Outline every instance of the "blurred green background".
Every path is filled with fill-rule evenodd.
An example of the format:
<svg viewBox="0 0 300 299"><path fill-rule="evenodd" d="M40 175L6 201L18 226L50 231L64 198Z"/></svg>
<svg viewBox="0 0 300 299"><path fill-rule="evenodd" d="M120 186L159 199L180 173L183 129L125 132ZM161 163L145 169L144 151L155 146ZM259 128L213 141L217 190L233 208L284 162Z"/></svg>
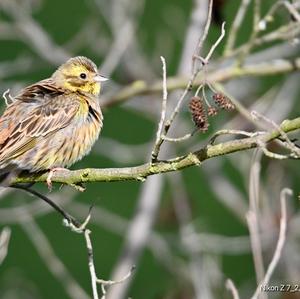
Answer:
<svg viewBox="0 0 300 299"><path fill-rule="evenodd" d="M101 65L112 48L114 37L122 28L122 17L132 16L135 40L130 42L135 51L126 50L113 70L104 69L103 74L112 78L103 86L103 98L107 99L120 88L136 80L151 82L161 77L160 55L164 56L167 62L168 76L176 76L187 30L195 3L190 0L181 0L109 1L95 0L77 1L41 0L11 1L0 1L0 79L1 93L9 88L15 93L22 87L49 76L63 60L64 55L85 55ZM80 193L65 186L60 190L58 185L50 195L43 183L34 187L52 197L65 199L64 208L83 220L87 214L89 206L93 204L99 220L90 223L97 272L100 277L109 279L122 250L126 228L135 212L143 183L138 182L88 183L86 192ZM215 159L218 166L214 169L215 161L208 161L200 168L194 167L182 171L185 199L192 209L192 223L198 233L229 237L228 241L230 246L230 237L244 236L247 241L248 230L245 220L238 217L220 198L220 192L213 189L218 187L220 177L234 187L242 205L247 206L249 171L252 151ZM65 289L65 282L54 277L34 245L28 231L24 227L22 211L15 209L33 205L38 199L30 197L20 191L14 191L0 198L0 215L4 215L0 223L0 229L7 225L13 230L7 257L0 266L0 298L70 298ZM147 162L156 131L161 95L145 96L121 105L115 105L104 109L104 127L99 140L90 154L71 169L133 166ZM47 238L55 253L81 287L91 296L90 278L88 270L86 249L83 236L72 232L63 226L60 216L49 209L43 211L41 202L33 216L39 228ZM135 271L133 281L128 291L128 297L148 299L165 298L194 298L191 283L170 271L146 245ZM224 286L225 279L230 277L248 297L256 284L253 262L249 244L247 249L233 252L222 250L199 249L199 256L214 275L207 277L215 298L231 298ZM187 264L190 257L180 242L180 227L174 209L173 195L177 192L166 176L158 213L153 227L167 243L173 257ZM287 184L297 192L300 177L299 166L289 161L278 162L263 158L262 184L274 186L272 200L278 202L280 189ZM55 49L59 48L63 53L50 52L45 56L41 55L38 47L32 45L29 38L20 29L24 16L32 18L47 35ZM216 1L213 20L206 49L216 40L220 31L220 21L226 21L226 28L230 27L240 1ZM279 87L286 82L288 75L278 75L250 80L253 88L239 100L248 107L273 86ZM174 152L185 153L202 145L213 132L223 127L238 115L234 113L221 113L212 123L208 133L195 135L192 140L173 148ZM252 27L252 10L250 8L237 39L238 45L248 40ZM289 15L280 12L268 30L288 21ZM289 109L284 117L299 116L299 99ZM185 128L193 128L185 106L181 119ZM262 11L267 11L273 1L263 1ZM264 252L267 262L273 251L272 246ZM295 200L292 205L293 213L297 213L299 203ZM224 47L224 42L216 51L215 58L221 54ZM14 11L14 5L19 7L20 15ZM120 17L112 22L113 27L108 20ZM142 58L149 64L139 63ZM266 187L263 191L267 193L271 190ZM274 226L279 225L273 218ZM300 93L296 89L295 98ZM276 274L281 277L282 271ZM18 211L22 214L19 219Z"/></svg>

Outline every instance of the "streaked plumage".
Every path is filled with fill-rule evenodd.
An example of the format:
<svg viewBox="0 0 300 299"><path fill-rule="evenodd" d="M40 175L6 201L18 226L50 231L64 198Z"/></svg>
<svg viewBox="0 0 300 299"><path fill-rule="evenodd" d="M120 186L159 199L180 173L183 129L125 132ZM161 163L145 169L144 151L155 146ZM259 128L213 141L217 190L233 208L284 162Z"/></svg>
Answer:
<svg viewBox="0 0 300 299"><path fill-rule="evenodd" d="M100 90L100 82L106 79L98 74L96 64L84 57L76 57L70 59L64 64L49 78L27 87L22 90L7 107L0 119L0 171L16 169L33 172L63 167L68 167L87 154L98 137L102 127L102 115L98 98Z"/></svg>

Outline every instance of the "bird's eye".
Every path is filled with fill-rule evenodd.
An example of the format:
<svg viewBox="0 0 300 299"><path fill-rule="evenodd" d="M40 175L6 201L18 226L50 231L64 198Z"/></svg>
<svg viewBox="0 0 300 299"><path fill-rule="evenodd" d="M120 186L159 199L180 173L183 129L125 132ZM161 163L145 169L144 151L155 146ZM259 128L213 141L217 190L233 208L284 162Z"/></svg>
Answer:
<svg viewBox="0 0 300 299"><path fill-rule="evenodd" d="M87 76L86 73L81 73L80 76L81 79L86 79Z"/></svg>

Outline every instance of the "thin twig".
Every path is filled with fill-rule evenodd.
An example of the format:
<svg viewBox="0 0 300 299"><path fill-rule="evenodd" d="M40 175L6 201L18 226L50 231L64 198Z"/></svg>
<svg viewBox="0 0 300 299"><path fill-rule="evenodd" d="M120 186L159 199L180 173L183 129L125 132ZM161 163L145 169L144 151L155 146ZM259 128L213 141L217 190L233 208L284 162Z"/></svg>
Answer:
<svg viewBox="0 0 300 299"><path fill-rule="evenodd" d="M44 195L35 190L34 190L27 186L19 184L15 184L11 186L11 188L18 189L22 190L35 196L43 200L56 210L58 213L62 215L65 220L70 224L72 224L75 226L80 227L80 222L63 209L53 201Z"/></svg>
<svg viewBox="0 0 300 299"><path fill-rule="evenodd" d="M8 247L10 239L11 233L11 229L8 227L4 227L1 232L0 235L0 265L1 265L7 255L8 251Z"/></svg>
<svg viewBox="0 0 300 299"><path fill-rule="evenodd" d="M110 285L118 284L122 283L130 277L135 269L135 266L132 266L132 267L128 273L122 278L118 280L105 280L97 278L97 283L107 286L112 286Z"/></svg>
<svg viewBox="0 0 300 299"><path fill-rule="evenodd" d="M213 0L209 0L208 11L208 15L204 29L202 36L199 39L199 41L196 48L194 52L194 57L192 60L192 71L193 73L197 73L200 71L195 69L195 64L196 60L194 59L196 56L201 57L201 55L200 54L204 43L207 37L211 23L212 15L213 4ZM205 61L207 61L206 58Z"/></svg>
<svg viewBox="0 0 300 299"><path fill-rule="evenodd" d="M255 43L255 40L260 30L259 25L260 18L260 14L261 0L254 0L253 18L253 22L252 31L250 38L243 49L236 61L237 65L242 65L244 62L246 57L249 53L253 47Z"/></svg>
<svg viewBox="0 0 300 299"><path fill-rule="evenodd" d="M77 233L84 233L89 222L91 218L91 214L93 207L92 205L91 207L90 205L88 214L83 222L78 226L74 225L72 222L68 222L64 224L72 229L71 230Z"/></svg>
<svg viewBox="0 0 300 299"><path fill-rule="evenodd" d="M298 35L299 35L300 29L299 23L294 22L290 22L290 23L282 25L282 26L270 32L269 32L262 36L256 37L255 38L252 43L252 49L255 45L256 47L264 45L267 43L272 43L270 42L278 41L289 40ZM248 42L244 44L243 44L235 49L230 53L229 57L234 57L237 55L242 53L247 50L249 46L249 42ZM262 27L261 23L259 27ZM241 66L238 63L237 66Z"/></svg>
<svg viewBox="0 0 300 299"><path fill-rule="evenodd" d="M250 234L251 245L253 257L256 276L257 284L263 279L265 271L264 268L262 252L262 247L260 238L259 221L260 217L258 205L259 205L260 178L260 172L261 168L260 161L262 156L261 153L256 150L255 149L251 163L250 173L249 180L249 210L246 216L247 221ZM264 296L262 299L266 297Z"/></svg>
<svg viewBox="0 0 300 299"><path fill-rule="evenodd" d="M265 15L260 21L259 23L261 24L260 27L262 28L266 28L267 23L273 21L274 19L274 15L278 9L283 5L298 23L300 20L300 16L297 10L296 11L296 7L295 3L292 4L288 1L277 1L271 6L269 10Z"/></svg>
<svg viewBox="0 0 300 299"><path fill-rule="evenodd" d="M160 58L162 63L163 77L163 97L161 111L161 115L156 135L156 139L155 144L152 151L151 157L151 161L153 162L157 160L157 159L161 144L163 143L162 133L165 122L166 115L167 103L168 92L167 91L167 78L166 63L165 59L162 55Z"/></svg>
<svg viewBox="0 0 300 299"><path fill-rule="evenodd" d="M242 0L242 1L237 12L234 20L230 29L230 31L228 35L228 39L226 44L225 47L224 55L227 56L229 55L234 47L236 39L237 33L244 19L245 14L249 5L251 1L252 0Z"/></svg>
<svg viewBox="0 0 300 299"><path fill-rule="evenodd" d="M258 223L256 215L254 211L249 211L246 215L250 236L252 252L257 283L261 281L264 276L264 272L263 261L261 245L259 237L259 230Z"/></svg>
<svg viewBox="0 0 300 299"><path fill-rule="evenodd" d="M254 118L258 119L262 119L266 122L272 125L273 127L274 128L279 131L283 139L286 141L287 145L286 147L293 153L297 156L295 157L300 157L300 150L289 138L285 132L281 130L280 126L265 116L261 114L256 111L252 111L251 113Z"/></svg>
<svg viewBox="0 0 300 299"><path fill-rule="evenodd" d="M94 264L93 255L93 250L91 241L90 236L91 231L87 229L84 232L85 242L86 240L86 245L88 253L88 263L91 279L92 288L93 294L93 299L97 299L99 298L98 294L97 285L97 277L95 268Z"/></svg>
<svg viewBox="0 0 300 299"><path fill-rule="evenodd" d="M239 295L238 291L236 287L231 279L227 279L226 281L226 285L225 283L227 289L230 290L231 294L232 292L233 299L238 299L240 298Z"/></svg>
<svg viewBox="0 0 300 299"><path fill-rule="evenodd" d="M299 24L300 21L300 16L299 12L295 9L294 5L292 4L288 1L283 1L284 6L286 7L289 12Z"/></svg>
<svg viewBox="0 0 300 299"><path fill-rule="evenodd" d="M261 0L254 0L254 6L253 23L253 32L254 32L258 33L257 32L259 29L258 25L261 18Z"/></svg>
<svg viewBox="0 0 300 299"><path fill-rule="evenodd" d="M264 131L250 132L245 131L241 130L225 129L221 130L220 130L215 133L214 134L210 139L210 140L209 144L213 145L218 137L222 135L229 135L227 134L234 135L240 135L249 137L253 137L264 134L266 133Z"/></svg>
<svg viewBox="0 0 300 299"><path fill-rule="evenodd" d="M280 227L278 240L274 254L272 259L269 265L264 278L258 286L254 294L251 298L252 299L257 299L259 294L262 290L262 288L268 284L273 273L278 263L281 256L286 237L287 221L286 200L286 196L289 195L291 196L293 193L291 189L285 188L281 191L280 198L281 210Z"/></svg>
<svg viewBox="0 0 300 299"><path fill-rule="evenodd" d="M184 141L188 139L194 135L193 131L192 133L188 133L181 137L174 138L168 137L164 135L162 135L163 140L170 142L180 142Z"/></svg>
<svg viewBox="0 0 300 299"><path fill-rule="evenodd" d="M77 282L75 280L65 266L62 261L58 258L46 236L31 216L29 214L26 221L20 223L23 229L26 233L28 237L31 241L44 262L49 270L57 280L62 284L70 298L79 299L88 299L90 298Z"/></svg>
<svg viewBox="0 0 300 299"><path fill-rule="evenodd" d="M264 155L272 159L283 160L287 159L291 159L296 158L291 155L285 155L279 154L272 152L267 149L266 144L258 140L258 145L261 149L263 151Z"/></svg>
<svg viewBox="0 0 300 299"><path fill-rule="evenodd" d="M135 268L134 265L131 269L124 277L118 280L105 280L98 278L97 277L96 271L94 263L94 257L92 244L90 236L91 232L89 229L86 229L86 225L87 225L90 219L91 213L91 209L88 216L86 219L85 224L82 228L82 232L84 232L85 242L86 240L86 245L88 253L88 262L89 270L91 278L92 289L93 295L93 299L99 299L98 291L97 289L97 285L100 284L101 285L102 295L101 299L105 299L106 294L106 290L105 287L125 282L132 274L132 273Z"/></svg>
<svg viewBox="0 0 300 299"><path fill-rule="evenodd" d="M15 224L19 222L27 221L27 215L31 215L32 218L38 218L44 216L53 212L53 207L47 204L45 206L44 201L39 200L35 200L27 203L23 203L20 205L13 206L4 208L5 207L1 207L0 212L0 224L6 225L9 224ZM72 192L73 190L65 188L63 191L55 193L50 198L55 202L60 202L61 206L65 206L71 202L76 192ZM12 193L15 191L11 188L5 188Z"/></svg>
<svg viewBox="0 0 300 299"><path fill-rule="evenodd" d="M205 61L209 61L215 50L221 42L224 37L226 32L225 31L225 22L223 22L222 25L221 30L221 34L217 40L212 46L210 49L210 50L205 58Z"/></svg>

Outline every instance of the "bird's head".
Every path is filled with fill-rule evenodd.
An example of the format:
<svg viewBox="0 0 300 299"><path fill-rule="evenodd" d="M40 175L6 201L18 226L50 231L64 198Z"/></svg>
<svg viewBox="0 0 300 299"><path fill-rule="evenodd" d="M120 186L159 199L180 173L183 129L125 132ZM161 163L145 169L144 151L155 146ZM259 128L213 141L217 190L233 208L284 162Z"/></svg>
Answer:
<svg viewBox="0 0 300 299"><path fill-rule="evenodd" d="M54 80L57 85L63 88L74 92L79 91L96 95L100 94L101 82L108 80L108 79L98 73L97 66L89 59L85 57L81 56L77 56L70 59L65 63L58 68L56 72L52 75L52 79Z"/></svg>

